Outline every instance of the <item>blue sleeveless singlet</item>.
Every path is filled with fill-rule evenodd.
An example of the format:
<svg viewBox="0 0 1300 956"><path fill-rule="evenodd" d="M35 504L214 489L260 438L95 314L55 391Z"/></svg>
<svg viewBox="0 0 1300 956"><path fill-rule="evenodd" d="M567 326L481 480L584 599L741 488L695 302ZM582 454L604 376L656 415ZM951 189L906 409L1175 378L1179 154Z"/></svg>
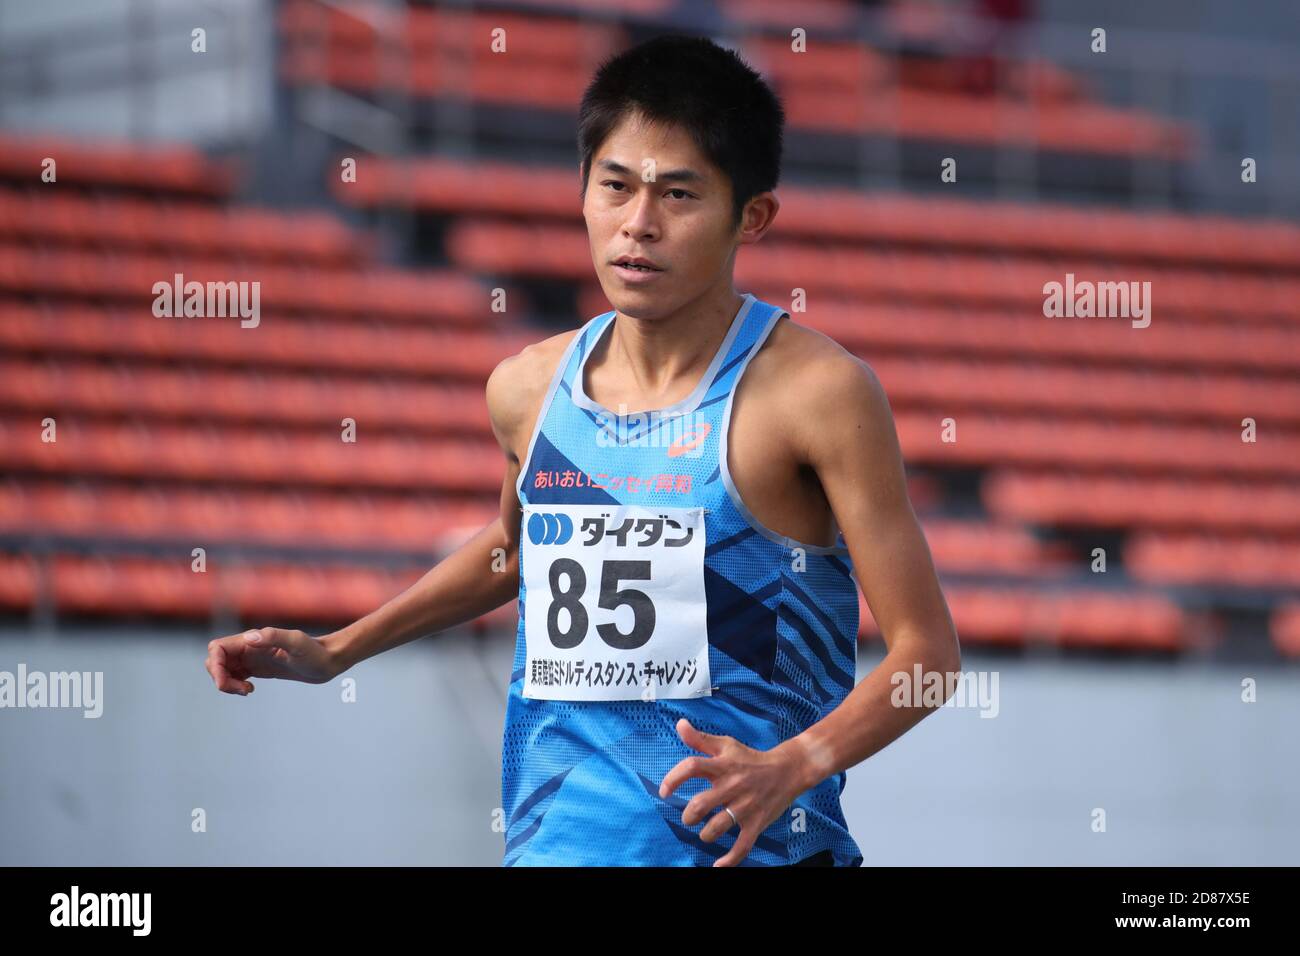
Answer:
<svg viewBox="0 0 1300 956"><path fill-rule="evenodd" d="M618 415L590 400L583 387L585 360L616 319L613 311L594 317L575 335L561 359L542 406L516 488L524 513L520 548L519 622L503 732L502 793L504 865L709 866L733 846L738 827L709 844L697 837L706 820L687 828L680 819L687 800L712 785L706 777L690 778L665 800L657 792L665 773L695 751L684 744L674 725L684 716L699 730L731 737L765 751L805 730L839 705L855 685L859 607L857 584L842 533L834 547L809 545L776 533L759 523L741 500L726 463L727 436L734 391L751 358L785 312L748 294L700 383L688 397L663 410ZM628 504L679 515L702 508L705 534L693 541L688 520L664 533L658 519L634 524L637 531L653 526L655 554L670 554L674 545L697 546L696 559L669 557L681 570L675 586L704 596L704 602L661 600L650 573L624 561L589 564L557 556L546 588L534 595L525 584L525 555L533 575L543 575L556 543L573 556ZM863 860L839 806L847 775L839 772L806 791L760 835L741 866L790 864L829 849L837 866L859 866ZM677 640L699 649L694 659L667 665L637 662L653 691L620 688L624 671L590 660L621 642L649 641ZM696 684L689 697L658 696L690 679ZM533 655L527 646L529 611L536 623ZM575 699L590 694L627 694L629 699ZM607 581L596 580L602 566L618 565ZM628 556L640 556L629 540L618 539ZM530 694L529 681L555 699ZM706 626L677 626L671 623L693 620Z"/></svg>

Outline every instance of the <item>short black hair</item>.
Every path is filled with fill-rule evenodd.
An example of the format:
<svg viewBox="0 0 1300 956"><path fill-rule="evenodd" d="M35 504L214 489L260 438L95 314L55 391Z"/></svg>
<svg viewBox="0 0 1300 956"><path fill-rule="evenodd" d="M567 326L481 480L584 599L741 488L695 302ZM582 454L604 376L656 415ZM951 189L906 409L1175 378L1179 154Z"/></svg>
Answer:
<svg viewBox="0 0 1300 956"><path fill-rule="evenodd" d="M706 156L730 178L733 201L733 225L740 221L745 204L756 195L775 188L780 176L783 140L784 112L776 93L735 53L703 37L668 35L656 37L607 59L600 65L582 97L578 121L578 144L581 166L581 194L585 196L593 157L606 138L625 117L637 111L653 122L676 125L683 129Z"/></svg>

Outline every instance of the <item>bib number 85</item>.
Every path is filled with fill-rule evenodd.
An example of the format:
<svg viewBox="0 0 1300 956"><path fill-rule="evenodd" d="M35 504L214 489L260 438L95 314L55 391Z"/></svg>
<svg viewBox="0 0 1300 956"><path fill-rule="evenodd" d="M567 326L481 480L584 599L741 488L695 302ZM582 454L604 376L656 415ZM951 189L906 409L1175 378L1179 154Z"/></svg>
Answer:
<svg viewBox="0 0 1300 956"><path fill-rule="evenodd" d="M601 563L601 577L598 599L599 608L614 610L624 605L631 606L634 626L625 634L613 622L598 624L595 630L609 647L621 650L635 650L646 644L653 634L656 620L655 608L650 596L640 589L618 587L622 581L649 581L651 577L651 562L647 560L606 560ZM552 599L547 611L547 632L553 646L562 649L571 649L581 644L589 630L589 617L581 601L587 587L586 572L578 561L568 558L556 558L551 565L548 574ZM568 610L569 621L567 629L560 629L560 610ZM568 588L560 589L561 576L568 576Z"/></svg>

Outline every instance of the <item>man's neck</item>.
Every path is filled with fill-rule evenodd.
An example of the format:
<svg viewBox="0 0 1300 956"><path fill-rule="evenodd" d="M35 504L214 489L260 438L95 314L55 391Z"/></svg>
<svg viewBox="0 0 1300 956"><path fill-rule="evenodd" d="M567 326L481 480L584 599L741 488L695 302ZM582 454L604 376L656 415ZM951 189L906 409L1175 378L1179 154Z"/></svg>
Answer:
<svg viewBox="0 0 1300 956"><path fill-rule="evenodd" d="M720 346L746 299L729 286L720 295L706 301L696 300L668 316L645 319L617 313L603 356L598 356L607 381L617 383L620 394L636 393L652 403L679 390L683 381L693 384L699 380Z"/></svg>

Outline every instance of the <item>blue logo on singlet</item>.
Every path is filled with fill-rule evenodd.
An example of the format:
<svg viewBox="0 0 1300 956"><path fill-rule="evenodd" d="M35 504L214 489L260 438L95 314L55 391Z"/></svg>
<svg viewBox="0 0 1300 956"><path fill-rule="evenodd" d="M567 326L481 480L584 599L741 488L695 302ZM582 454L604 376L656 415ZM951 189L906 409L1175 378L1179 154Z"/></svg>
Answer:
<svg viewBox="0 0 1300 956"><path fill-rule="evenodd" d="M570 515L535 512L530 516L527 527L530 542L535 545L544 544L564 544L571 538L573 531L573 523Z"/></svg>

